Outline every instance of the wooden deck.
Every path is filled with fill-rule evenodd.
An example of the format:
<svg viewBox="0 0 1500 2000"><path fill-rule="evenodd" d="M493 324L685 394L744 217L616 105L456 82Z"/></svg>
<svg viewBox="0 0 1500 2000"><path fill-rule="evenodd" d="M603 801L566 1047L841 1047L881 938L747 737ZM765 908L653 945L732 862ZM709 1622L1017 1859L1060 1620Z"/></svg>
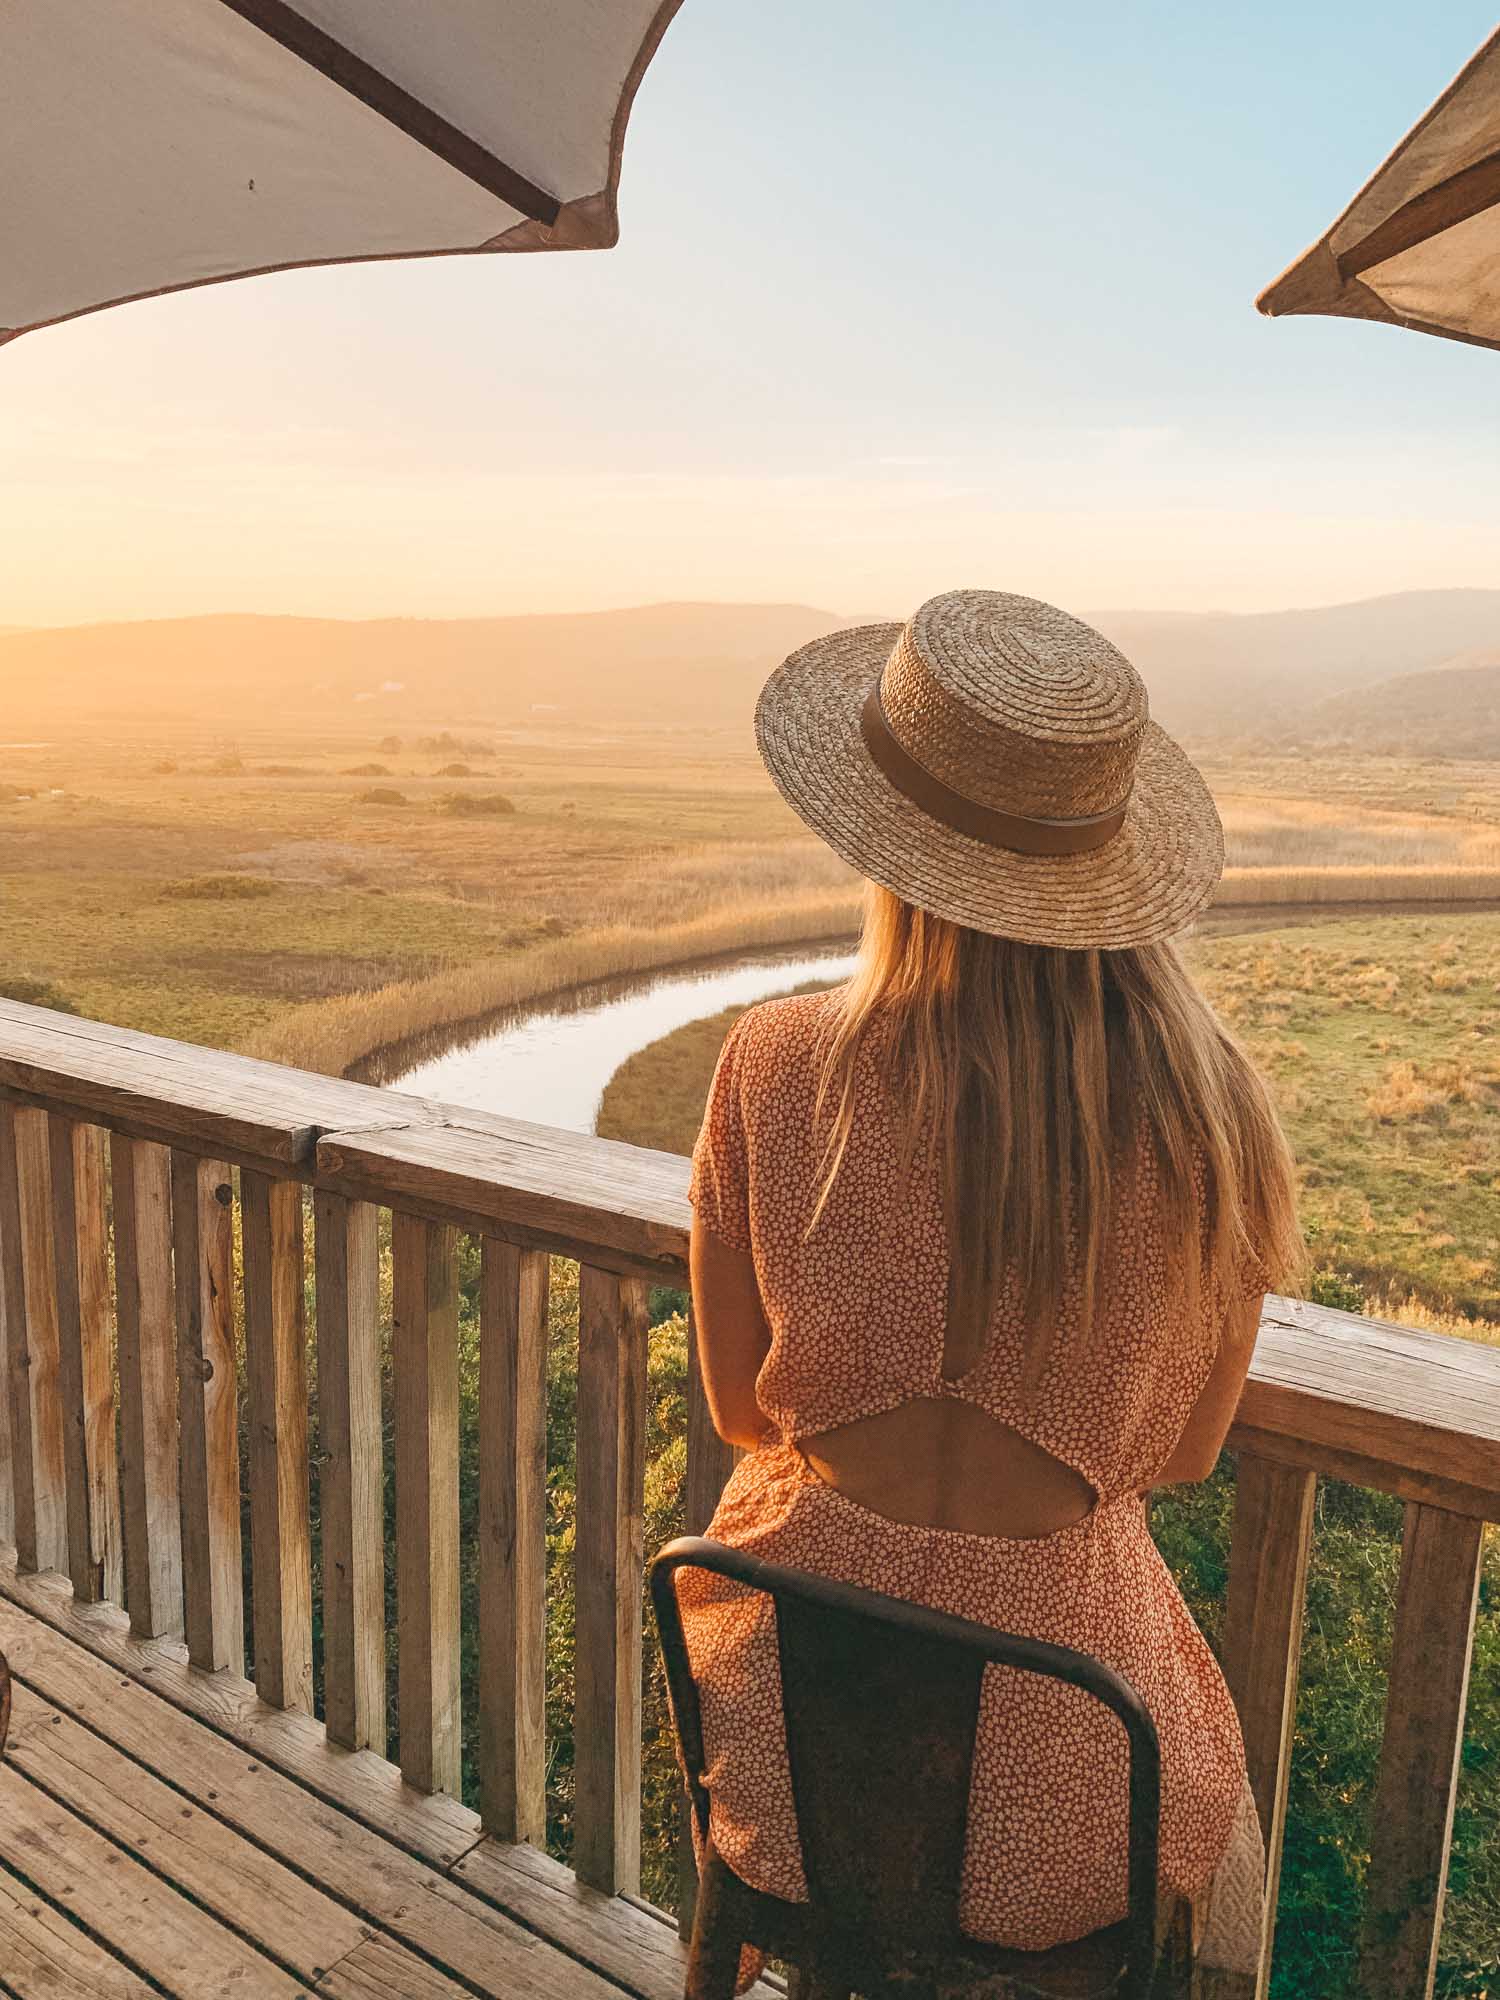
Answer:
<svg viewBox="0 0 1500 2000"><path fill-rule="evenodd" d="M310 1721L265 1709L248 1683L191 1669L167 1647L142 1645L113 1620L79 1614L66 1596L5 1566L0 1589L34 1595L49 1617L0 1596L0 1643L15 1677L12 1731L0 1769L0 1991L11 2000L292 2000L311 1995L374 2000L680 2000L682 1973L674 1928L639 1905L580 1888L571 1873L532 1849L488 1841L461 1807L402 1787L382 1759L329 1749ZM76 1620L88 1644L63 1628Z"/></svg>

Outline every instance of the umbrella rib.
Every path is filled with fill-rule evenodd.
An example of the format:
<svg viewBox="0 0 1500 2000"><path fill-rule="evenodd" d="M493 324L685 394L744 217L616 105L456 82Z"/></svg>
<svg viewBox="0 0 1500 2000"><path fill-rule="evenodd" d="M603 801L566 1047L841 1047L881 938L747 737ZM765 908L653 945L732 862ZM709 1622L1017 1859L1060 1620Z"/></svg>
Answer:
<svg viewBox="0 0 1500 2000"><path fill-rule="evenodd" d="M1500 153L1492 154L1431 187L1396 210L1359 243L1336 258L1340 277L1346 280L1423 243L1500 202Z"/></svg>
<svg viewBox="0 0 1500 2000"><path fill-rule="evenodd" d="M223 4L466 177L521 214L549 226L556 223L562 203L500 159L283 0L221 0Z"/></svg>

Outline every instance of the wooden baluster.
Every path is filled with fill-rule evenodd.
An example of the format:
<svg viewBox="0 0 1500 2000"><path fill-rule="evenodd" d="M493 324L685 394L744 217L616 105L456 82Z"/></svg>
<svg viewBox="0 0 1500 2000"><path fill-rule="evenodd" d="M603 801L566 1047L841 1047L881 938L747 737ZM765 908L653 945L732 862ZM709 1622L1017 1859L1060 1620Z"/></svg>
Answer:
<svg viewBox="0 0 1500 2000"><path fill-rule="evenodd" d="M123 1577L115 1426L116 1412L111 1343L105 1134L101 1128L56 1115L49 1119L61 1382L65 1416L64 1439L69 1573L79 1602L123 1601Z"/></svg>
<svg viewBox="0 0 1500 2000"><path fill-rule="evenodd" d="M177 1322L185 1638L192 1664L209 1672L228 1669L241 1676L245 1667L238 1430L238 1392L233 1309L233 1187L228 1165L176 1151L172 1156L172 1199Z"/></svg>
<svg viewBox="0 0 1500 2000"><path fill-rule="evenodd" d="M1361 1962L1362 1990L1389 2000L1426 2000L1433 1990L1477 1602L1484 1521L1413 1502L1405 1510L1403 1545L1379 1778L1374 1807Z"/></svg>
<svg viewBox="0 0 1500 2000"><path fill-rule="evenodd" d="M684 1533L695 1535L706 1533L724 1488L740 1454L716 1433L704 1390L696 1324L690 1304L688 1356L686 1466L684 1497ZM679 1803L677 1868L679 1928L685 1936L690 1934L696 1905L698 1875L692 1837L690 1807L685 1794Z"/></svg>
<svg viewBox="0 0 1500 2000"><path fill-rule="evenodd" d="M386 1703L378 1211L373 1205L320 1191L315 1194L316 1290L326 1725L330 1739L351 1749L371 1748L383 1755L386 1747Z"/></svg>
<svg viewBox="0 0 1500 2000"><path fill-rule="evenodd" d="M0 1193L0 1549L14 1549L16 1528L13 1465L14 1460L9 1389L11 1374L7 1308L8 1271L16 1252L5 1225L3 1193Z"/></svg>
<svg viewBox="0 0 1500 2000"><path fill-rule="evenodd" d="M122 1505L126 1606L136 1636L159 1637L181 1630L182 1604L170 1167L168 1148L114 1134L110 1146L115 1239Z"/></svg>
<svg viewBox="0 0 1500 2000"><path fill-rule="evenodd" d="M49 1145L45 1112L0 1103L0 1238L5 1298L14 1513L18 1567L27 1571L64 1569L68 1558L63 1407L51 1203Z"/></svg>
<svg viewBox="0 0 1500 2000"><path fill-rule="evenodd" d="M1249 1776L1267 1846L1266 1918L1257 1994L1268 1993L1283 1839L1316 1480L1311 1470L1282 1466L1241 1451L1238 1458L1223 1649L1224 1671L1242 1723Z"/></svg>
<svg viewBox="0 0 1500 2000"><path fill-rule="evenodd" d="M255 1679L262 1700L278 1708L312 1711L312 1651L308 1432L302 1190L297 1183L246 1170L241 1173L245 1342L248 1387Z"/></svg>
<svg viewBox="0 0 1500 2000"><path fill-rule="evenodd" d="M400 1763L409 1782L425 1791L460 1794L461 1778L457 1291L455 1230L397 1212L393 1218L395 1411Z"/></svg>
<svg viewBox="0 0 1500 2000"><path fill-rule="evenodd" d="M644 1464L647 1376L647 1286L585 1264L581 1267L577 1425L575 1800L574 1868L581 1881L607 1892L637 1892L640 1872L641 1679Z"/></svg>
<svg viewBox="0 0 1500 2000"><path fill-rule="evenodd" d="M546 1381L549 1314L549 1257L486 1236L482 1245L479 1513L480 1774L481 1814L486 1828L499 1839L545 1845Z"/></svg>

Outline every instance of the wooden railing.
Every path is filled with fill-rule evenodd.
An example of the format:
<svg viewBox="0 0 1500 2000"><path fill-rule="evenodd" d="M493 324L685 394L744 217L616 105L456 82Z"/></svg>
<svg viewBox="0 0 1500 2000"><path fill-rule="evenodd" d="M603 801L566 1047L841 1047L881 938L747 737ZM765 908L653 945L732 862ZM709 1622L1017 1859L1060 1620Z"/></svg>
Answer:
<svg viewBox="0 0 1500 2000"><path fill-rule="evenodd" d="M684 1283L688 1211L683 1160L0 1002L0 1541L14 1542L16 1580L55 1569L71 1579L74 1604L121 1603L138 1638L181 1635L194 1668L237 1676L245 1666L238 1412L246 1404L255 1689L275 1710L313 1710L313 1629L307 1355L317 1362L324 1727L333 1744L384 1754L386 1713L380 1210L389 1210L400 1770L423 1793L458 1792L462 1750L457 1236L480 1239L477 1765L482 1826L504 1843L545 1839L545 1409L549 1255L579 1260L574 1865L580 1880L610 1893L638 1888L647 1285ZM1484 1524L1500 1517L1500 1352L1283 1300L1270 1301L1234 1435L1238 1477L1223 1648L1275 1874L1280 1850L1315 1480L1320 1472L1402 1497L1406 1524L1370 1871L1363 1976L1368 1993L1400 2000L1432 1990ZM695 1367L690 1367L686 1525L705 1526L733 1457L712 1432ZM310 1205L315 1325L305 1326Z"/></svg>

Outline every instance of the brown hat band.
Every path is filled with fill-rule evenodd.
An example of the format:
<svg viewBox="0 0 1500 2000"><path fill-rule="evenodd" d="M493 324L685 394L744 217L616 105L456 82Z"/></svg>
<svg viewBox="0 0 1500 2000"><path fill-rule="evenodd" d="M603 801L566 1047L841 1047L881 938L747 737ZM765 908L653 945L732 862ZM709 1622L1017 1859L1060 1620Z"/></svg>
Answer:
<svg viewBox="0 0 1500 2000"><path fill-rule="evenodd" d="M872 758L896 789L931 817L957 831L990 846L1031 855L1067 855L1098 849L1110 840L1124 824L1129 796L1107 812L1083 817L1055 819L1019 816L976 802L959 793L912 758L890 731L876 680L861 711L861 732Z"/></svg>

